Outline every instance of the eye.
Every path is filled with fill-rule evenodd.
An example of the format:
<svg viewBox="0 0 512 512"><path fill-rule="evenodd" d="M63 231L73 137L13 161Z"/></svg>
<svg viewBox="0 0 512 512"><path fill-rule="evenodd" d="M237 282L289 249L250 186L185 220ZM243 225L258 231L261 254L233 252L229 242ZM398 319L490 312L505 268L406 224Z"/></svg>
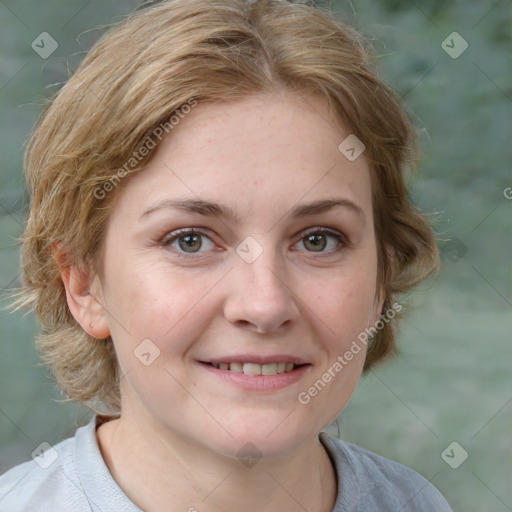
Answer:
<svg viewBox="0 0 512 512"><path fill-rule="evenodd" d="M161 244L166 247L175 250L178 254L185 255L199 253L203 253L214 248L214 244L204 232L191 228L186 228L168 234L162 239ZM201 249L205 249L202 252Z"/></svg>
<svg viewBox="0 0 512 512"><path fill-rule="evenodd" d="M346 245L344 237L340 233L324 228L315 228L304 235L298 243L299 247L302 245L308 252L325 253L335 252L342 249Z"/></svg>

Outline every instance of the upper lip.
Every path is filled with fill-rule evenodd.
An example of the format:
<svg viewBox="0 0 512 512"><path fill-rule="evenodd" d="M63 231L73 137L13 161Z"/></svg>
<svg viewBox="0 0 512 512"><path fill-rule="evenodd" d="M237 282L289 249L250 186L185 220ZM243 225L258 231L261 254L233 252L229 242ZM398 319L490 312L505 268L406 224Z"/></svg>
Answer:
<svg viewBox="0 0 512 512"><path fill-rule="evenodd" d="M217 364L222 363L230 363L234 362L241 363L248 363L264 365L264 364L281 363L293 363L296 365L310 364L307 360L295 356L283 354L270 355L266 356L262 355L238 354L237 355L223 356L199 361L201 362Z"/></svg>

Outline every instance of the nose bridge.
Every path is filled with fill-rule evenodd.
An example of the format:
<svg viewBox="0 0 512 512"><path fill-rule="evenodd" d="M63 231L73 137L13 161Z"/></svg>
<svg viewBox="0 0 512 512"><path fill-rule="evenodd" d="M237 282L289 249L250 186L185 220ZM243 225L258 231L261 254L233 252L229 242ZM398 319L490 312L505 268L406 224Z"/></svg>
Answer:
<svg viewBox="0 0 512 512"><path fill-rule="evenodd" d="M277 250L268 242L261 241L257 242L260 247L259 252L256 246L250 246L251 258L246 260L242 255L237 263L239 269L239 276L250 289L246 290L250 293L248 294L257 296L262 295L286 295L286 287L283 282L286 272Z"/></svg>
<svg viewBox="0 0 512 512"><path fill-rule="evenodd" d="M298 315L298 310L294 295L286 283L286 266L278 250L268 240L264 241L261 237L257 242L254 238L250 240L244 240L237 248L238 257L235 262L234 275L234 283L231 296L226 307L226 314L229 320L236 323L251 324L252 328L259 332L275 330L288 321L296 319Z"/></svg>

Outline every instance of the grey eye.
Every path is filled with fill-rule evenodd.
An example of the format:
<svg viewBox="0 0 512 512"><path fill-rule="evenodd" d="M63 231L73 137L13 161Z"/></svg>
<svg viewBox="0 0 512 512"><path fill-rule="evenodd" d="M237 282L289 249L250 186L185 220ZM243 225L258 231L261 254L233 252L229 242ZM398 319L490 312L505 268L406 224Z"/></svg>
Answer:
<svg viewBox="0 0 512 512"><path fill-rule="evenodd" d="M311 234L304 237L303 242L304 246L309 250L316 252L320 252L324 250L327 245L326 234Z"/></svg>
<svg viewBox="0 0 512 512"><path fill-rule="evenodd" d="M336 250L340 245L344 245L342 236L339 234L324 230L318 230L312 231L304 236L299 242L308 252L327 253Z"/></svg>
<svg viewBox="0 0 512 512"><path fill-rule="evenodd" d="M177 240L180 248L185 252L198 252L202 245L202 236L198 234L188 234L186 235L180 236Z"/></svg>

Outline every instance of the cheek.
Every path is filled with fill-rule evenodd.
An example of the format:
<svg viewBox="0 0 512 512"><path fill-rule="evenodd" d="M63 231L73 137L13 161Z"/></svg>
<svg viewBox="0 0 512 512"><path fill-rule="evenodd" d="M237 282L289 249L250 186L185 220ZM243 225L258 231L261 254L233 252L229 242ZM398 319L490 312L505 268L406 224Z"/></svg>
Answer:
<svg viewBox="0 0 512 512"><path fill-rule="evenodd" d="M187 351L202 334L210 323L215 309L207 292L215 285L211 278L195 278L187 276L177 276L161 268L152 267L150 272L139 269L138 277L131 279L118 274L115 282L122 283L116 290L116 294L111 296L119 321L115 320L112 326L112 335L119 364L126 377L122 382L122 395L126 404L136 397L149 408L158 411L162 404L170 401L179 402L188 398L179 382L187 382L187 371L182 363Z"/></svg>
<svg viewBox="0 0 512 512"><path fill-rule="evenodd" d="M212 308L207 292L216 284L212 277L203 276L178 275L163 264L157 265L132 267L128 273L120 266L112 273L110 282L114 283L105 299L111 318L111 330L121 364L125 368L133 364L132 353L143 340L150 339L158 348L162 354L171 354L176 355L185 351L193 338L202 330L211 313Z"/></svg>
<svg viewBox="0 0 512 512"><path fill-rule="evenodd" d="M310 289L309 295L314 298L310 306L312 311L323 321L334 339L334 343L346 342L348 338L352 339L369 325L370 316L373 310L376 288L376 273L372 264L368 259L367 264L362 263L348 268L342 268L329 274L329 279L310 280L308 288Z"/></svg>
<svg viewBox="0 0 512 512"><path fill-rule="evenodd" d="M313 309L316 339L320 357L318 366L314 374L305 384L297 398L303 414L315 417L319 428L325 428L345 408L359 381L364 364L367 348L364 342L359 341L358 337L368 325L368 319L373 304L374 294L374 284L354 274L350 276L339 274L317 286L316 300Z"/></svg>

